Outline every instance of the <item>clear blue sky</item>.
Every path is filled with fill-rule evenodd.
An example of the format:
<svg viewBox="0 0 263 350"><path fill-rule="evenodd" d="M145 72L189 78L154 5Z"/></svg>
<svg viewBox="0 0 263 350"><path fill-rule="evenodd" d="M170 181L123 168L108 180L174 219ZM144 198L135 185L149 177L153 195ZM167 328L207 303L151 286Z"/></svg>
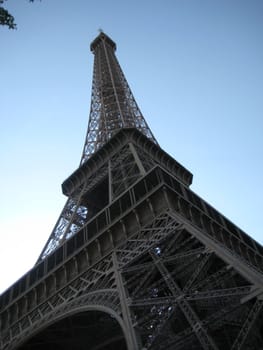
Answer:
<svg viewBox="0 0 263 350"><path fill-rule="evenodd" d="M117 44L117 56L143 114L162 148L168 152L194 174L192 189L259 242L263 242L262 228L263 130L263 0L99 0L41 0L32 4L24 0L9 0L4 4L15 17L18 27L14 32L0 27L1 112L0 147L1 166L0 183L0 293L34 264L53 228L66 199L61 193L60 184L78 167L88 122L90 104L93 57L89 50L89 45L101 27Z"/></svg>

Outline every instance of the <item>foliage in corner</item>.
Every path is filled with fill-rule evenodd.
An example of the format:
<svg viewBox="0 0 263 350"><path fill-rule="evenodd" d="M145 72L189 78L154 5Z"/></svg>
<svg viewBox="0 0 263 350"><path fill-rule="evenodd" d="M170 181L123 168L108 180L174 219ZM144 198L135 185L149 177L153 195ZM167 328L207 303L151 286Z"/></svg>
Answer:
<svg viewBox="0 0 263 350"><path fill-rule="evenodd" d="M7 26L8 26L9 29L16 29L16 25L14 17L2 6L1 6L6 0L0 0L0 25ZM29 2L34 2L34 0L29 0Z"/></svg>
<svg viewBox="0 0 263 350"><path fill-rule="evenodd" d="M5 25L9 27L9 29L15 29L16 27L16 25L14 21L14 18L4 7L0 6L0 25ZM0 4L1 6L4 2L4 0L0 0Z"/></svg>

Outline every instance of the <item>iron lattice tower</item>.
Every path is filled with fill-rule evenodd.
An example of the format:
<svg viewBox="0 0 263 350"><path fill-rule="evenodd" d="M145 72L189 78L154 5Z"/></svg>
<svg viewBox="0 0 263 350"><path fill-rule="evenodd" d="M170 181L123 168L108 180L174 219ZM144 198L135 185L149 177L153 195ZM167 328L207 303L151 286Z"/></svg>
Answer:
<svg viewBox="0 0 263 350"><path fill-rule="evenodd" d="M91 44L91 49L94 54L94 69L90 118L84 149L79 167L62 185L63 193L68 196L68 200L36 265L0 297L0 350L71 349L109 350L113 349L146 350L176 349L253 350L263 349L263 247L255 241L202 199L190 189L192 174L159 147L139 109L114 54L117 45L102 32Z"/></svg>
<svg viewBox="0 0 263 350"><path fill-rule="evenodd" d="M80 164L83 164L120 130L126 128L135 128L141 132L151 140L157 144L157 143L140 110L131 91L116 57L114 53L116 49L116 44L107 36L103 32L101 35L93 41L90 48L94 55L94 65L92 89L91 107L87 134L86 136ZM87 213L87 208L79 205L78 201L70 198L67 202L40 256L39 261L44 258L60 245L66 239L76 232L83 226L86 221Z"/></svg>

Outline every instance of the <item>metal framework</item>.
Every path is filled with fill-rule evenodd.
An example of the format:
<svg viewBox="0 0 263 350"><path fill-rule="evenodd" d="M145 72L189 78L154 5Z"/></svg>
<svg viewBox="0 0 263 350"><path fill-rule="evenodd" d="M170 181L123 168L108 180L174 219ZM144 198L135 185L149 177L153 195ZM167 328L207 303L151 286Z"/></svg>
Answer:
<svg viewBox="0 0 263 350"><path fill-rule="evenodd" d="M81 160L81 165L103 145L119 130L123 128L136 128L153 141L157 143L140 110L135 100L116 57L114 53L116 49L116 45L106 34L102 33L91 43L91 50L94 55L94 65L92 89L91 108L87 134Z"/></svg>
<svg viewBox="0 0 263 350"><path fill-rule="evenodd" d="M157 145L157 142L146 122L137 104L115 55L116 45L103 31L91 44L90 48L94 55L94 65L92 89L91 104L87 135L86 136L80 164L81 165L102 147L117 132L124 128L135 128L140 131ZM83 226L86 221L87 215L87 210L80 206L78 202L69 199L66 203L48 240L38 260L38 262L44 258L60 245L66 239L76 232Z"/></svg>
<svg viewBox="0 0 263 350"><path fill-rule="evenodd" d="M125 109L130 103L130 94L123 96L123 88L115 91L117 98L101 100L95 113L94 92L101 82L99 71L108 55L113 57L107 65L108 79L117 86L119 68L115 71L116 60L114 54L115 44L102 32L90 47L95 54L95 70L91 110L98 126L91 132L91 119L80 167L63 183L62 189L69 199L58 222L63 219L68 230L63 229L60 236L53 235L36 265L0 297L0 350L73 349L107 350L117 349L124 350L193 350L254 350L263 349L263 247L236 226L191 190L192 174L159 147L140 115L137 121L132 109ZM121 114L126 121L133 120L135 124L121 124ZM115 113L115 120L109 117ZM127 84L122 73L122 80Z"/></svg>

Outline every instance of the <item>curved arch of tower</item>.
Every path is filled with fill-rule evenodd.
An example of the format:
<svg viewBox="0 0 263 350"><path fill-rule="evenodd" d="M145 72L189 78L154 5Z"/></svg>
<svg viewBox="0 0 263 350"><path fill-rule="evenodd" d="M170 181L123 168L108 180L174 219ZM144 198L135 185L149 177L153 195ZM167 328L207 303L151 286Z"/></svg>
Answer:
<svg viewBox="0 0 263 350"><path fill-rule="evenodd" d="M0 350L71 349L109 350L113 349L142 350L189 350L257 350L263 348L263 247L190 189L192 174L162 149L158 144L138 107L115 55L116 45L105 33L101 33L91 44L91 50L94 55L94 67L89 124L79 167L62 184L62 191L68 198L51 234L35 266L0 296Z"/></svg>
<svg viewBox="0 0 263 350"><path fill-rule="evenodd" d="M77 305L75 300L67 305L63 305L54 313L53 317L44 320L35 327L34 331L17 343L17 347L22 350L40 350L44 349L57 350L69 350L73 349L78 350L86 349L95 350L111 350L115 349L124 350L132 348L129 343L129 335L126 330L121 318L110 308L106 306L92 305L85 305L88 301L87 298L79 298Z"/></svg>

